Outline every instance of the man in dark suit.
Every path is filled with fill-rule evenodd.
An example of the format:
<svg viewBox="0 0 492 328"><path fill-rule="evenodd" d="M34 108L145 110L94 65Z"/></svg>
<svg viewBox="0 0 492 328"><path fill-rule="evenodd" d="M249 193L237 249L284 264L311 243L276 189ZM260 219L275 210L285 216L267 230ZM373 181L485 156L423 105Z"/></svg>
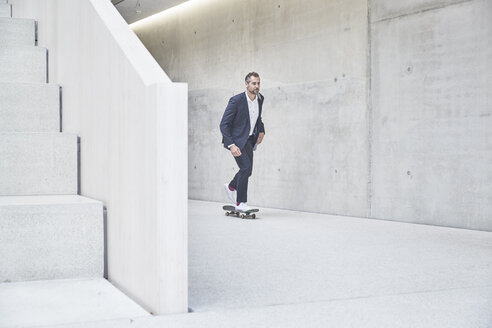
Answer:
<svg viewBox="0 0 492 328"><path fill-rule="evenodd" d="M251 72L246 75L245 80L246 92L231 97L222 118L220 125L220 129L223 137L222 142L225 148L229 150L239 166L239 170L230 183L223 185L230 200L235 204L238 211L246 211L250 209L247 204L247 198L248 180L252 173L253 159L253 152L258 144L262 142L265 132L264 125L261 118L263 100L263 96L259 93L260 85L260 78L257 72ZM237 191L237 198L234 197Z"/></svg>

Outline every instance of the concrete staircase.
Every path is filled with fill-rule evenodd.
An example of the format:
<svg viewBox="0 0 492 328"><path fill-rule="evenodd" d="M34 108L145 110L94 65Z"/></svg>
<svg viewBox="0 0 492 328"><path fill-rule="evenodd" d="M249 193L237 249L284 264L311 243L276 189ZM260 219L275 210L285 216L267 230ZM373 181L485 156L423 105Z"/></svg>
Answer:
<svg viewBox="0 0 492 328"><path fill-rule="evenodd" d="M34 20L11 18L13 8L3 0L0 0L0 246L0 327L32 327L71 324L150 316L150 314L125 295L104 278L104 229L103 206L101 202L78 195L78 172L79 144L77 135L61 132L61 86L48 83L48 50L37 46L36 36L37 24Z"/></svg>
<svg viewBox="0 0 492 328"><path fill-rule="evenodd" d="M37 24L33 19L11 19L12 11L11 5L2 0L0 6L0 95L0 285L11 282L52 279L104 278L104 235L102 203L78 195L78 137L74 134L61 132L60 86L48 83L48 50L36 45Z"/></svg>

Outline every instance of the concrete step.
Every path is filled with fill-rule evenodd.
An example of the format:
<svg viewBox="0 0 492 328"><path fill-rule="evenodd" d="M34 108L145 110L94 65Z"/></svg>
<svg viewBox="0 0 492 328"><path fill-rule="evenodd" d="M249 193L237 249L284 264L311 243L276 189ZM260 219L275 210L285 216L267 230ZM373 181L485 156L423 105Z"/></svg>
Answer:
<svg viewBox="0 0 492 328"><path fill-rule="evenodd" d="M0 3L0 17L11 17L12 13L11 9L11 5L9 4L2 3L1 5ZM1 29L0 32L1 34Z"/></svg>
<svg viewBox="0 0 492 328"><path fill-rule="evenodd" d="M16 45L35 46L35 30L36 28L35 21L30 19L4 18L0 18L0 47L5 46ZM0 5L0 16L2 12L2 7L7 5Z"/></svg>
<svg viewBox="0 0 492 328"><path fill-rule="evenodd" d="M74 195L57 195L55 196L0 196L0 238L1 242L0 253L0 283L5 282L52 279L98 277L102 278L104 273L104 228L102 203L85 197Z"/></svg>
<svg viewBox="0 0 492 328"><path fill-rule="evenodd" d="M68 324L45 325L43 320L42 328L226 328L328 328L415 328L487 328L491 328L492 288L487 285L478 287L432 291L424 291L417 293L406 293L377 296L368 295L364 297L339 299L335 298L317 302L278 303L260 306L256 304L241 308L227 309L222 308L212 311L181 314L134 317L129 316L120 319L106 320L98 320ZM6 327L36 327L25 321L34 310L29 307L22 307L16 311L5 300L7 319L15 314L27 314L12 323L23 323ZM7 308L15 311L8 313Z"/></svg>
<svg viewBox="0 0 492 328"><path fill-rule="evenodd" d="M77 194L78 141L76 134L58 133L2 133L0 135L0 195L32 195Z"/></svg>
<svg viewBox="0 0 492 328"><path fill-rule="evenodd" d="M47 76L47 49L45 48L32 46L10 46L6 47L0 47L0 82L10 82L45 83L48 81Z"/></svg>
<svg viewBox="0 0 492 328"><path fill-rule="evenodd" d="M16 83L0 83L0 121L0 132L60 132L60 86L53 84L38 84Z"/></svg>
<svg viewBox="0 0 492 328"><path fill-rule="evenodd" d="M152 316L106 280L102 279L76 279L0 284L0 327L15 327L48 326L52 325L86 323L97 321L104 321L126 318L133 318L150 317Z"/></svg>

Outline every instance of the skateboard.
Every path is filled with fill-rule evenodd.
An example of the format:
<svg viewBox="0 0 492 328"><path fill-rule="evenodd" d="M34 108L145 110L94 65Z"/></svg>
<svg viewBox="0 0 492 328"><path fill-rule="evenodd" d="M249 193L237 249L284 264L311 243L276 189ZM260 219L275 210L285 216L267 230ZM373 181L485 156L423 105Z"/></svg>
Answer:
<svg viewBox="0 0 492 328"><path fill-rule="evenodd" d="M226 211L225 214L227 216L233 215L234 216L239 217L242 219L250 218L255 219L256 217L256 212L259 212L259 209L252 209L248 211L245 212L237 211L234 206L228 205L224 205L222 209Z"/></svg>

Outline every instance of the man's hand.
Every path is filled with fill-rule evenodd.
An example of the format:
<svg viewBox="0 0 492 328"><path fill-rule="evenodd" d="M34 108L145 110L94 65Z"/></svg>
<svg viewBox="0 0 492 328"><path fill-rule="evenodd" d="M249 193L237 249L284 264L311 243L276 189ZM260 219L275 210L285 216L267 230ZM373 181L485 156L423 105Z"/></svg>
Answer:
<svg viewBox="0 0 492 328"><path fill-rule="evenodd" d="M265 134L264 132L260 132L258 138L256 145L257 143L257 145L261 143Z"/></svg>
<svg viewBox="0 0 492 328"><path fill-rule="evenodd" d="M241 152L239 148L235 145L232 145L230 148L230 150L232 154L234 157L238 157L241 156Z"/></svg>

